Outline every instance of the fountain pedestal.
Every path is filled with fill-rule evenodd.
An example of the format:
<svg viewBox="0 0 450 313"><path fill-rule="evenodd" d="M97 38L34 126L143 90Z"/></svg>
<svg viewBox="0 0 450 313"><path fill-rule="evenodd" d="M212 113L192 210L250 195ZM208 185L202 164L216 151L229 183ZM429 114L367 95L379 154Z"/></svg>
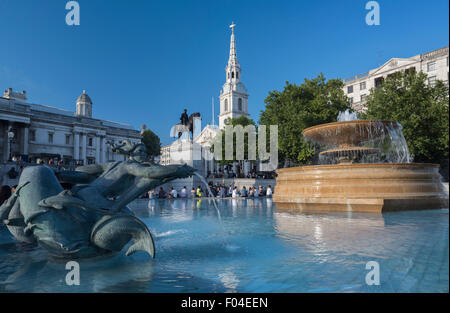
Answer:
<svg viewBox="0 0 450 313"><path fill-rule="evenodd" d="M384 163L382 164L348 164L309 166L281 169L277 171L278 176L275 193L273 199L278 208L302 210L372 212L380 212L403 210L433 209L448 208L448 198L441 182L438 170L440 166L432 164L394 164Z"/></svg>

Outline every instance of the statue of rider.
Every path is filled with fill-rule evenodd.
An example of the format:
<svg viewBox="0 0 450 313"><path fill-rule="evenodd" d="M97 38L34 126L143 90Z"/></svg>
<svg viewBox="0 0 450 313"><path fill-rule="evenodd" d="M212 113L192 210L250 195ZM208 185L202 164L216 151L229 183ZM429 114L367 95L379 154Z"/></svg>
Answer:
<svg viewBox="0 0 450 313"><path fill-rule="evenodd" d="M184 111L181 115L180 120L182 125L187 126L189 121L189 115L188 117L187 111L185 108Z"/></svg>

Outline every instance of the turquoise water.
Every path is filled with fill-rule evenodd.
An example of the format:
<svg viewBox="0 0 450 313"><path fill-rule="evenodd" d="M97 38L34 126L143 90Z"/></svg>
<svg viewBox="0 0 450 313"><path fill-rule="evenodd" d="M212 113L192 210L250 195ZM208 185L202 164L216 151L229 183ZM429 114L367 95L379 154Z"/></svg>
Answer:
<svg viewBox="0 0 450 313"><path fill-rule="evenodd" d="M15 242L3 226L0 232L0 292L449 292L449 209L440 210L397 212L384 214L328 213L309 214L284 212L277 209L271 199L261 198L244 200L218 200L222 223L220 222L211 200L139 200L131 204L132 210L147 224L154 236L156 248L156 258L152 259L142 252L127 257L122 253L110 258L80 262L80 286L68 286L65 282L66 273L65 264L51 259L42 248ZM366 264L369 260L379 262L380 285L366 285L366 276L370 270L366 270Z"/></svg>

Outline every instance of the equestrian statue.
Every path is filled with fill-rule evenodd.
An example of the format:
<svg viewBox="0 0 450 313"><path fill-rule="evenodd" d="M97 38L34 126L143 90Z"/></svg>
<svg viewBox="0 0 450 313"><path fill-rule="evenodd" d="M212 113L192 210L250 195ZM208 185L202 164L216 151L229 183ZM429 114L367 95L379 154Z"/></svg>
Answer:
<svg viewBox="0 0 450 313"><path fill-rule="evenodd" d="M194 113L192 113L189 117L185 108L184 111L181 115L180 118L180 123L176 124L172 129L171 132L171 137L176 137L179 139L184 133L188 133L190 134L190 138L195 139L193 138L194 126L194 117L198 117L202 116L198 112Z"/></svg>

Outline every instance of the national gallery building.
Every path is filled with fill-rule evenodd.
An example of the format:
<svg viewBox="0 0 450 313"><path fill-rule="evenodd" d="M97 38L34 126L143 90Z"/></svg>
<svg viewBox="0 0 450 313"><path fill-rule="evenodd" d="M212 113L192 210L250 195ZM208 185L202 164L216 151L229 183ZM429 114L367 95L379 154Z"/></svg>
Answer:
<svg viewBox="0 0 450 313"><path fill-rule="evenodd" d="M26 91L16 92L9 88L4 93L0 100L0 164L8 161L12 156L21 157L24 162L35 162L39 159L47 163L52 159L55 164L61 160L67 165L72 165L77 163L88 164L95 164L124 159L124 157L111 151L107 141L116 142L127 139L137 143L141 140L140 133L131 126L99 119L92 117L92 102L89 96L83 91L76 101L76 111L72 112L38 104L28 103Z"/></svg>

